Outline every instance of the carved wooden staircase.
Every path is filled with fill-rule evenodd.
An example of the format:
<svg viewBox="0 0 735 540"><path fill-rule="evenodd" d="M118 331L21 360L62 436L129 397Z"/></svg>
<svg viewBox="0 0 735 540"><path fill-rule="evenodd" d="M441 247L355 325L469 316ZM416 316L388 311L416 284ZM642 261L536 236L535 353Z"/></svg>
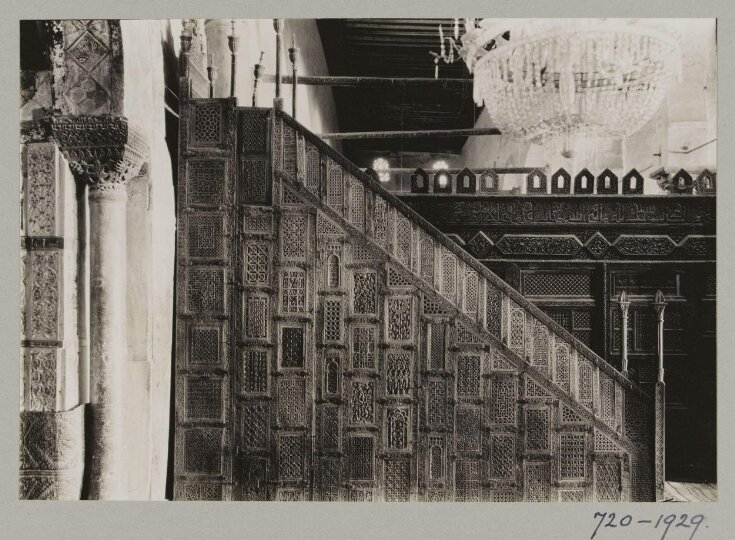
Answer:
<svg viewBox="0 0 735 540"><path fill-rule="evenodd" d="M217 481L224 486L213 498L304 500L654 501L663 497L663 394L651 398L507 284L319 138L279 110L237 108L232 100L194 100L183 120L182 134L208 124L196 117L215 105L222 108L221 150L228 161L227 184L235 195L222 210L235 230L226 237L230 260L226 279L232 350L224 379L232 409L221 415L223 457L220 469L207 471L209 478L188 469L187 459L207 444L194 437L189 451L186 435L203 429L187 415L189 396L177 390L177 498L202 498ZM179 356L186 358L194 345L183 336L193 310L179 306ZM195 181L187 161L201 155L186 146L192 135L184 136L182 174L187 187ZM177 286L183 302L191 280L182 278ZM180 197L179 216L191 212ZM180 375L187 375L186 362L177 360ZM269 367L256 374L259 361ZM366 343L359 336L375 331ZM182 229L179 242L190 241ZM191 272L184 261L179 273Z"/></svg>

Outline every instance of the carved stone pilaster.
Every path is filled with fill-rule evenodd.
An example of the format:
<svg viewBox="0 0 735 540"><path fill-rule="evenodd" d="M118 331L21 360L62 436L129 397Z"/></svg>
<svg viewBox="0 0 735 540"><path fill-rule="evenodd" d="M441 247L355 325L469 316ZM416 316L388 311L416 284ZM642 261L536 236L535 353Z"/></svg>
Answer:
<svg viewBox="0 0 735 540"><path fill-rule="evenodd" d="M144 137L141 132L129 125L125 118L112 116L78 117L54 117L52 124L53 134L77 179L89 186L91 191L111 191L124 186L127 181L138 174L148 155L148 148Z"/></svg>

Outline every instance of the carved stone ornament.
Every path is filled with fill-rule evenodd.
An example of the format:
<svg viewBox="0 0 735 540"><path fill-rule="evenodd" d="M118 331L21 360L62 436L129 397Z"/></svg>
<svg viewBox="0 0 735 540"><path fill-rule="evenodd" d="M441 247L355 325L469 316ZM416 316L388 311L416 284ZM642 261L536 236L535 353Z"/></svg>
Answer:
<svg viewBox="0 0 735 540"><path fill-rule="evenodd" d="M128 124L127 119L120 117L108 116L78 117L58 117L53 119L53 134L77 179L88 184L92 190L109 191L124 186L127 181L137 175L148 156L148 147L143 134Z"/></svg>

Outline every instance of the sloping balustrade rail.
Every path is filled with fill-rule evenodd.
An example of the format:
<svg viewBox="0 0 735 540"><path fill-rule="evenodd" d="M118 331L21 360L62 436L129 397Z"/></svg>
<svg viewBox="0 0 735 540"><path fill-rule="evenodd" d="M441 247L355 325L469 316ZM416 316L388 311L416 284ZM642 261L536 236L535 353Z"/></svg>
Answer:
<svg viewBox="0 0 735 540"><path fill-rule="evenodd" d="M663 424L653 415L658 403L525 298L368 175L285 113L275 109L271 124L273 170L276 176L328 217L360 239L367 239L369 248L383 251L400 272L429 298L445 306L467 330L479 339L502 349L504 354L519 370L529 373L570 410L628 451L631 457L631 500L662 500L663 490Z"/></svg>

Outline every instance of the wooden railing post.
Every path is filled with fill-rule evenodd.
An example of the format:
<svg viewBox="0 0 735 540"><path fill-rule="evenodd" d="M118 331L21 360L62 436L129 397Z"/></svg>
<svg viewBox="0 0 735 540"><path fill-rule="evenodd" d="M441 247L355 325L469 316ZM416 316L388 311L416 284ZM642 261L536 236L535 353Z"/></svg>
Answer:
<svg viewBox="0 0 735 540"><path fill-rule="evenodd" d="M622 291L619 298L619 303L621 311L621 342L622 354L621 373L627 378L629 378L628 363L628 318L630 303L626 291Z"/></svg>
<svg viewBox="0 0 735 540"><path fill-rule="evenodd" d="M235 33L235 20L231 20L232 28L232 34L228 38L228 44L231 54L231 62L230 85L230 97L235 97L236 83L236 61L239 42L239 37ZM254 102L252 106L256 106ZM262 53L261 55L261 62L262 60ZM256 83L257 85L257 78Z"/></svg>
<svg viewBox="0 0 735 540"><path fill-rule="evenodd" d="M276 33L276 82L275 89L274 108L280 110L283 108L283 100L281 96L281 60L282 38L283 19L274 19L273 22L274 29Z"/></svg>
<svg viewBox="0 0 735 540"><path fill-rule="evenodd" d="M664 370L664 314L667 303L662 292L658 289L653 305L657 315L657 342L658 364L658 376L655 388L655 397L654 401L655 411L654 430L655 428L654 453L655 475L656 502L664 500L665 478L665 393Z"/></svg>

